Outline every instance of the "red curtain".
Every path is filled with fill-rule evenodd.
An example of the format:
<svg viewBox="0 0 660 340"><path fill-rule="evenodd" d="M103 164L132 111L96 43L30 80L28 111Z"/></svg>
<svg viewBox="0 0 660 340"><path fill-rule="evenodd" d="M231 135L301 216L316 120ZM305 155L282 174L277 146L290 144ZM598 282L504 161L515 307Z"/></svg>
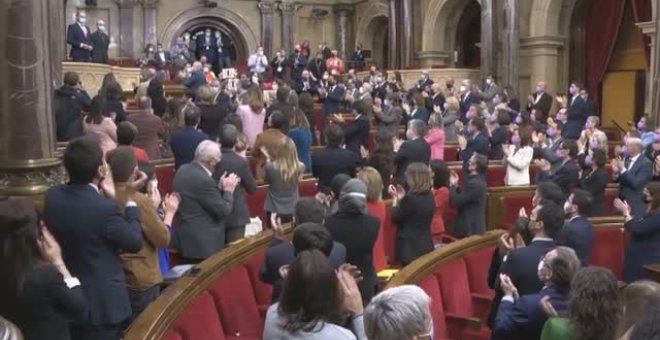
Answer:
<svg viewBox="0 0 660 340"><path fill-rule="evenodd" d="M652 5L651 0L632 0L632 4L634 19L636 23L652 21ZM650 68L650 38L647 34L643 34L640 29L640 33L642 36L647 64Z"/></svg>
<svg viewBox="0 0 660 340"><path fill-rule="evenodd" d="M586 61L587 75L586 88L590 98L592 98L597 107L597 112L600 112L600 84L604 77L610 61L617 39L624 13L625 4L627 0L598 0L592 2L590 11L586 19Z"/></svg>

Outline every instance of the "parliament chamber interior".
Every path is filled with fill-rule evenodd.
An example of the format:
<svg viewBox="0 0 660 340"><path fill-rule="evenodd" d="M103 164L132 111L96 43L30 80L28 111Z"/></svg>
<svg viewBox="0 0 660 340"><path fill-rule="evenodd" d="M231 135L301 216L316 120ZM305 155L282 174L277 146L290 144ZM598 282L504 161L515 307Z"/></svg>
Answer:
<svg viewBox="0 0 660 340"><path fill-rule="evenodd" d="M660 339L660 5L657 0L26 0L0 2L0 339L146 340L297 339L417 340Z"/></svg>

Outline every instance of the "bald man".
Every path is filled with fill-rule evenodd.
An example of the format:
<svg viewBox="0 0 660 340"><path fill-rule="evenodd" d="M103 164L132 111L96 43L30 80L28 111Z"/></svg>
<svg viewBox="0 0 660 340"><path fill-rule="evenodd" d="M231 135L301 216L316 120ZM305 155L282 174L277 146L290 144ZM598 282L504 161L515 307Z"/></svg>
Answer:
<svg viewBox="0 0 660 340"><path fill-rule="evenodd" d="M91 34L92 52L91 51L92 62L99 63L108 64L109 60L108 54L108 50L110 42L110 38L107 32L107 28L103 20L98 20L96 24L97 26L97 30Z"/></svg>
<svg viewBox="0 0 660 340"><path fill-rule="evenodd" d="M546 82L538 82L535 88L535 92L528 97L528 101L527 110L531 112L532 109L536 110L538 115L539 111L542 117L535 117L543 120L539 120L545 122L545 120L548 116L552 106L553 100L552 96L546 92Z"/></svg>

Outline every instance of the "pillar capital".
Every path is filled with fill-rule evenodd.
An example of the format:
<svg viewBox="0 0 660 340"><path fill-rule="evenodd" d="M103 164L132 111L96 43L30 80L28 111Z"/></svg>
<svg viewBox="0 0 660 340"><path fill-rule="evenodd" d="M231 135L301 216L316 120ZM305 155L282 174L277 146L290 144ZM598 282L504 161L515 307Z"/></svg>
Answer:
<svg viewBox="0 0 660 340"><path fill-rule="evenodd" d="M333 6L333 11L335 14L348 16L349 15L353 14L354 10L354 7L350 5L346 4L338 4Z"/></svg>
<svg viewBox="0 0 660 340"><path fill-rule="evenodd" d="M277 7L277 4L273 1L263 0L258 3L258 7L263 15L272 15Z"/></svg>
<svg viewBox="0 0 660 340"><path fill-rule="evenodd" d="M144 8L156 8L160 1L161 0L141 0L141 3Z"/></svg>
<svg viewBox="0 0 660 340"><path fill-rule="evenodd" d="M142 2L139 0L115 0L115 2L119 8L132 8L140 4Z"/></svg>
<svg viewBox="0 0 660 340"><path fill-rule="evenodd" d="M301 3L297 2L292 2L282 1L278 6L280 10L283 14L292 15L296 13L303 5Z"/></svg>

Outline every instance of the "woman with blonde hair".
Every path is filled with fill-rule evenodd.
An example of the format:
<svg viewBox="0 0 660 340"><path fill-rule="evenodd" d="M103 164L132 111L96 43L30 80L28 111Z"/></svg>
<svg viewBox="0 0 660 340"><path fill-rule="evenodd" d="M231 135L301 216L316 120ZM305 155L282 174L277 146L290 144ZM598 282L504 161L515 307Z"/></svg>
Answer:
<svg viewBox="0 0 660 340"><path fill-rule="evenodd" d="M431 225L436 207L432 191L433 179L432 172L429 166L423 163L412 163L406 168L405 177L409 189L407 193L401 185L396 186L390 185L388 190L394 199L392 210L392 221L397 225L396 250L396 260L405 266L419 257L434 249L431 231Z"/></svg>
<svg viewBox="0 0 660 340"><path fill-rule="evenodd" d="M264 169L265 173L265 182L270 186L265 200L264 207L269 217L266 221L270 221L270 216L275 213L280 218L282 223L287 223L292 221L295 205L299 198L298 186L300 177L304 172L305 168L303 163L299 161L295 144L290 138L285 136L279 142L273 155L268 154L266 150L262 150L267 159Z"/></svg>
<svg viewBox="0 0 660 340"><path fill-rule="evenodd" d="M647 280L640 280L627 285L623 291L623 312L619 327L620 340L628 340L635 327L635 325L645 314L649 312L649 305L651 302L656 303L660 297L660 284Z"/></svg>
<svg viewBox="0 0 660 340"><path fill-rule="evenodd" d="M387 207L385 203L382 199L383 183L380 173L374 167L363 167L357 175L357 178L364 182L367 187L367 211L373 216L379 218L380 222L379 232L373 250L373 261L376 272L380 271L387 268L385 237L385 233L393 237L387 237L387 240L394 240L395 229L391 228L385 229L385 223L387 216ZM394 245L392 244L386 248L393 250Z"/></svg>
<svg viewBox="0 0 660 340"><path fill-rule="evenodd" d="M241 119L243 128L243 132L247 138L249 148L253 147L258 136L263 130L266 113L264 99L262 91L257 86L249 88L248 93L248 99L247 104L241 105L237 108L236 113Z"/></svg>
<svg viewBox="0 0 660 340"><path fill-rule="evenodd" d="M288 135L295 143L299 159L305 166L305 172L311 172L312 168L310 150L313 140L308 121L303 111L294 106L293 113L290 120L290 128Z"/></svg>
<svg viewBox="0 0 660 340"><path fill-rule="evenodd" d="M434 107L434 113L441 113L445 134L445 141L457 141L457 130L454 123L458 120L460 107L458 99L454 96L448 96L443 108Z"/></svg>
<svg viewBox="0 0 660 340"><path fill-rule="evenodd" d="M198 129L205 133L209 138L210 140L217 141L219 135L220 129L223 124L228 112L223 112L222 108L216 104L216 94L210 86L205 85L198 88L198 97L199 101L198 106L201 111L201 117Z"/></svg>

